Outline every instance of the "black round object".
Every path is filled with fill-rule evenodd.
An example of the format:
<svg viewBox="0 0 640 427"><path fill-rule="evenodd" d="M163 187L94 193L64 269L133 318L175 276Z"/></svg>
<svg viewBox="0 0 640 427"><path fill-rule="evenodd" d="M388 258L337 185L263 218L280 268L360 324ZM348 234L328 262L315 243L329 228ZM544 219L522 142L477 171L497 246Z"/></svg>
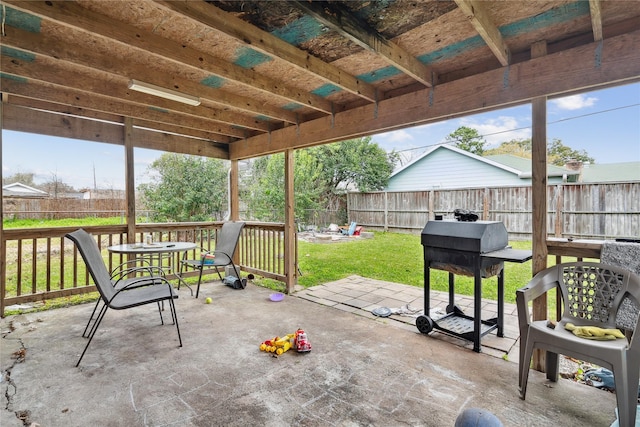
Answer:
<svg viewBox="0 0 640 427"><path fill-rule="evenodd" d="M417 317L416 321L416 325L419 331L422 333L426 334L432 331L434 327L434 323L432 319L430 317L423 315L421 315Z"/></svg>

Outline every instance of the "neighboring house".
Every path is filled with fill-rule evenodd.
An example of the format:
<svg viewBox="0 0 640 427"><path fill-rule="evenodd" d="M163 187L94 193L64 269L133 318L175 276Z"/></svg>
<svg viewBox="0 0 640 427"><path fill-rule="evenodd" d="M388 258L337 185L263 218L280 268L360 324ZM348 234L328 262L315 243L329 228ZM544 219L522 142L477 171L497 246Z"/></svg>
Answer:
<svg viewBox="0 0 640 427"><path fill-rule="evenodd" d="M621 162L623 163L599 164L588 164L580 165L577 169L580 173L580 177L579 182L588 183L624 182L640 182L640 162Z"/></svg>
<svg viewBox="0 0 640 427"><path fill-rule="evenodd" d="M44 198L48 197L48 193L44 191L31 187L21 183L15 182L17 183L8 184L2 187L2 193L3 197L10 197L33 198Z"/></svg>
<svg viewBox="0 0 640 427"><path fill-rule="evenodd" d="M106 199L125 199L125 190L107 189L84 189L80 191L80 198L87 200Z"/></svg>
<svg viewBox="0 0 640 427"><path fill-rule="evenodd" d="M389 180L386 191L415 191L437 189L448 189L517 186L524 186L531 185L531 160L511 155L501 155L482 157L450 145L440 145L425 152L422 156L393 173ZM548 184L577 181L581 172L551 165L547 165Z"/></svg>

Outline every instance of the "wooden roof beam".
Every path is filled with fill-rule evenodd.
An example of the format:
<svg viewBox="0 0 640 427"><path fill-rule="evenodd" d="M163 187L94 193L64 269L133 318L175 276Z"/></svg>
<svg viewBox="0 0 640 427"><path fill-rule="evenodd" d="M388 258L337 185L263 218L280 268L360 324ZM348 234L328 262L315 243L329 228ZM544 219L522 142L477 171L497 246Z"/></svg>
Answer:
<svg viewBox="0 0 640 427"><path fill-rule="evenodd" d="M460 9L467 17L476 30L497 58L502 66L509 66L511 53L498 28L492 21L487 11L488 5L476 0L454 0Z"/></svg>
<svg viewBox="0 0 640 427"><path fill-rule="evenodd" d="M603 38L603 28L601 12L601 4L600 0L589 0L589 5L592 25L592 29L594 37L594 41L601 41Z"/></svg>
<svg viewBox="0 0 640 427"><path fill-rule="evenodd" d="M37 99L23 97L18 95L13 94L2 101L7 104L38 110L46 111L72 117L78 117L88 120L94 120L102 122L109 122L122 124L124 120L123 116L118 114L106 113L68 105L54 103ZM237 139L202 130L180 126L171 123L157 122L141 119L133 119L133 126L140 128L152 129L160 132L164 132L223 144L228 144Z"/></svg>
<svg viewBox="0 0 640 427"><path fill-rule="evenodd" d="M37 33L31 32L5 25L5 33L2 39L3 45L17 49L69 62L86 67L129 78L142 74L141 65L113 57L106 57L97 51L84 49L80 43L62 41ZM144 82L185 92L198 94L201 98L220 105L238 109L247 113L284 121L295 124L299 121L295 112L272 106L257 103L253 98L236 95L223 90L207 86L191 81L176 81L174 76L160 73L153 73L146 76Z"/></svg>
<svg viewBox="0 0 640 427"><path fill-rule="evenodd" d="M139 105L124 102L117 99L88 92L83 92L66 87L62 89L58 86L35 80L19 79L12 78L8 73L0 77L0 84L4 93L56 103L90 110L142 119L154 122L169 123L173 125L198 129L217 135L216 142L230 143L236 140L251 136L240 130L227 125L223 125L191 116L177 113L169 113Z"/></svg>
<svg viewBox="0 0 640 427"><path fill-rule="evenodd" d="M83 118L51 113L10 104L4 104L3 109L3 127L10 130L84 140L119 145L124 145L123 136L123 123L114 123L83 119ZM132 132L134 147L225 159L229 159L228 146L205 140L138 128L134 128Z"/></svg>
<svg viewBox="0 0 640 427"><path fill-rule="evenodd" d="M65 1L48 2L38 1L3 0L3 2L18 10L55 22L61 25L75 28L140 49L145 52L200 70L204 70L220 77L238 82L251 88L284 98L289 102L294 102L331 115L335 110L333 104L320 96L292 87L231 63L220 64L220 59L176 42L119 22L85 8L75 2ZM140 76L132 76L141 80L145 79Z"/></svg>
<svg viewBox="0 0 640 427"><path fill-rule="evenodd" d="M165 7L208 26L218 31L243 42L255 49L263 53L280 58L296 68L309 72L349 92L373 102L377 100L376 87L357 78L332 65L325 62L265 31L251 25L211 4L200 1L175 1L153 0Z"/></svg>
<svg viewBox="0 0 640 427"><path fill-rule="evenodd" d="M365 22L356 17L346 8L336 3L305 1L294 0L290 2L318 21L365 49L373 52L384 58L388 63L428 87L432 87L432 83L435 79L432 68L425 65L414 56L392 41L388 40Z"/></svg>
<svg viewBox="0 0 640 427"><path fill-rule="evenodd" d="M123 123L124 119L122 115L102 112L61 104L54 103L38 99L28 98L13 94L3 101L16 106L52 112L71 116L82 117L88 120L93 120L106 121L116 123Z"/></svg>
<svg viewBox="0 0 640 427"><path fill-rule="evenodd" d="M156 107L166 111L176 112L193 116L199 118L204 116L211 121L266 132L270 130L269 123L243 116L233 112L215 109L206 105L194 106L185 105L181 103L167 100L151 95L142 94L128 89L126 83L119 84L123 79L119 76L115 79L97 80L95 74L89 75L77 69L76 65L66 66L65 61L49 60L38 60L43 57L36 56L35 60L23 60L3 55L0 59L1 69L5 72L33 80L38 80L77 90L98 94L137 104ZM68 78L69 75L74 75L72 79Z"/></svg>

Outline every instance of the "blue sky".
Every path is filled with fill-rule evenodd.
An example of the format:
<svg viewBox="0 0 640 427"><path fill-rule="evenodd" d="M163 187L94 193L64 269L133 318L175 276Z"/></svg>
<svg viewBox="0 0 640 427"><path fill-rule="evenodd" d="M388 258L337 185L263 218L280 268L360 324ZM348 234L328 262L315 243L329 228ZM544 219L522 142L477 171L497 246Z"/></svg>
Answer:
<svg viewBox="0 0 640 427"><path fill-rule="evenodd" d="M584 150L598 163L615 163L633 161L640 161L640 83L589 92L573 96L549 100L547 106L547 140L559 139L564 144L576 150ZM487 143L485 148L494 148L506 140L531 138L531 105L525 105L474 115L422 126L375 135L372 140L388 151L392 150L401 151L405 161L422 153L427 147L443 143L448 135L461 126L466 126L477 130Z"/></svg>
<svg viewBox="0 0 640 427"><path fill-rule="evenodd" d="M603 90L587 92L569 97L549 100L547 111L547 136L549 140L556 138L573 149L584 150L599 163L611 163L640 161L640 82ZM51 181L54 177L77 188L94 188L94 178L98 188L124 189L124 148L120 146L8 131L3 131L2 156L3 178L18 173L34 173L36 184ZM371 136L372 140L388 151L394 150L401 153L405 163L421 154L427 148L444 142L447 136L461 126L477 129L487 142L486 148L494 147L505 141L531 137L531 108L528 104L521 106ZM135 161L136 184L147 180L146 169L162 152L136 149L134 153Z"/></svg>

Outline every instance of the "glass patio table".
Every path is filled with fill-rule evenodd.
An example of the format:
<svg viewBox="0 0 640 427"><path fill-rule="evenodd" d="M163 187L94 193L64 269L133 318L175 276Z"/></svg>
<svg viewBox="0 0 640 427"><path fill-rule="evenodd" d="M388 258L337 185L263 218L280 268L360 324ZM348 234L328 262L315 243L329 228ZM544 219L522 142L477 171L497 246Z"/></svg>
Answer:
<svg viewBox="0 0 640 427"><path fill-rule="evenodd" d="M197 248L197 244L190 242L176 242L168 241L166 242L140 243L134 243L115 245L106 248L111 253L132 255L136 258L147 259L153 266L154 262L161 268L176 275L179 281L185 284L190 290L193 296L193 291L189 285L182 279L178 273L179 269L175 268L174 263L176 262L174 253L186 252ZM168 264L163 266L163 261L166 257Z"/></svg>

